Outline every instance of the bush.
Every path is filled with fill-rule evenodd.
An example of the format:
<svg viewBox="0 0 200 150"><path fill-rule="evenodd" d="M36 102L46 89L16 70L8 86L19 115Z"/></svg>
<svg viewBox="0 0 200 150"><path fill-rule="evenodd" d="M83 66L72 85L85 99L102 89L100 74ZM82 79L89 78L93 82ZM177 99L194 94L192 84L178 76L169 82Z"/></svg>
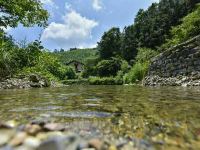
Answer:
<svg viewBox="0 0 200 150"><path fill-rule="evenodd" d="M130 68L129 69L129 65L127 61L126 60L122 60L121 67L121 69L119 69L123 72L121 73L127 73Z"/></svg>
<svg viewBox="0 0 200 150"><path fill-rule="evenodd" d="M129 72L130 73L127 73L124 77L124 83L128 84L133 83L135 83L142 80L145 76L147 72L148 68L148 63L136 63Z"/></svg>
<svg viewBox="0 0 200 150"><path fill-rule="evenodd" d="M121 69L121 63L122 63L120 59L117 58L113 58L109 60L103 60L97 64L96 68L97 74L101 77L105 77L116 76L118 71Z"/></svg>
<svg viewBox="0 0 200 150"><path fill-rule="evenodd" d="M200 5L198 5L196 10L189 14L185 17L182 20L182 24L179 25L172 28L171 33L171 38L167 40L167 42L160 48L165 49L181 43L191 38L200 34Z"/></svg>
<svg viewBox="0 0 200 150"><path fill-rule="evenodd" d="M116 80L116 78L112 77L102 77L104 78L96 77L90 77L89 80L88 79L90 85L122 85L123 83L123 81L121 80Z"/></svg>
<svg viewBox="0 0 200 150"><path fill-rule="evenodd" d="M84 70L81 74L81 77L86 78L88 78L90 76L96 76L97 75L96 66L97 65L99 61L99 57L91 57L87 59L86 62Z"/></svg>
<svg viewBox="0 0 200 150"><path fill-rule="evenodd" d="M149 62L151 59L151 58L155 57L158 53L158 52L149 48L139 48L138 51L138 53L136 57L136 62L141 63Z"/></svg>
<svg viewBox="0 0 200 150"><path fill-rule="evenodd" d="M44 52L40 55L39 62L33 67L27 67L23 69L23 72L26 73L38 73L44 76L53 80L57 79L58 80L73 79L77 78L76 77L75 71L71 68L63 65L59 62L57 58L53 56L49 53L48 52Z"/></svg>

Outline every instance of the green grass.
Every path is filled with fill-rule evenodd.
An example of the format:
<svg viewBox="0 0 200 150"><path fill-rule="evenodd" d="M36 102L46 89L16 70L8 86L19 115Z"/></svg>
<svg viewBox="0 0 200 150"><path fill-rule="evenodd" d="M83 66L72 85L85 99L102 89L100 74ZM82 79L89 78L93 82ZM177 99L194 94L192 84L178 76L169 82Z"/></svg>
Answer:
<svg viewBox="0 0 200 150"><path fill-rule="evenodd" d="M73 60L79 61L83 63L86 63L86 61L88 58L92 58L96 56L97 56L97 50L95 49L76 49L78 50L69 51L54 53L53 54L58 57L58 58L61 62L65 64Z"/></svg>

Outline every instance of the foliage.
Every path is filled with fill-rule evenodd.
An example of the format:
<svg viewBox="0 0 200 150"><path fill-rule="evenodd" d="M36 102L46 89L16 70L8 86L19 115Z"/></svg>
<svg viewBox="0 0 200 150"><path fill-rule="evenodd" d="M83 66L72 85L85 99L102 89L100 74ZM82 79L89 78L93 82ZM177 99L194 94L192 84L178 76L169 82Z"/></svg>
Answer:
<svg viewBox="0 0 200 150"><path fill-rule="evenodd" d="M26 27L35 25L36 24L40 26L46 26L47 24L47 20L49 16L47 11L42 8L42 5L40 1L32 0L0 0L0 10L1 14L0 19L0 27L6 27L4 28L11 27L18 27L16 26L20 23Z"/></svg>
<svg viewBox="0 0 200 150"><path fill-rule="evenodd" d="M198 5L197 9L182 19L182 24L179 25L172 28L171 33L171 38L167 40L167 44L166 42L162 47L163 48L171 47L172 45L176 45L189 39L190 38L200 34L200 5Z"/></svg>
<svg viewBox="0 0 200 150"><path fill-rule="evenodd" d="M98 57L91 57L87 59L86 60L85 66L84 70L81 75L83 78L88 78L89 76L93 76L97 75L96 67L97 63L98 65L99 59Z"/></svg>
<svg viewBox="0 0 200 150"><path fill-rule="evenodd" d="M63 80L62 83L68 85L72 85L76 84L81 85L85 85L89 84L88 79L72 79L68 80Z"/></svg>
<svg viewBox="0 0 200 150"><path fill-rule="evenodd" d="M2 30L1 33L1 35L0 39L1 37L0 44L0 79L1 79L7 76L14 74L15 71L16 73L17 68L16 64L14 60L14 52L17 48L17 46L15 46L13 41L12 37L5 36L5 34Z"/></svg>
<svg viewBox="0 0 200 150"><path fill-rule="evenodd" d="M101 77L103 77L116 76L117 72L121 69L121 63L122 63L120 59L116 58L113 58L109 60L103 60L98 63L96 67L97 74Z"/></svg>
<svg viewBox="0 0 200 150"><path fill-rule="evenodd" d="M89 80L88 79L90 85L121 85L124 83L120 80L116 80L116 78L112 77L102 77L104 78L96 77L90 77Z"/></svg>
<svg viewBox="0 0 200 150"><path fill-rule="evenodd" d="M78 49L76 50L69 51L59 52L54 52L53 55L57 57L60 61L61 63L66 64L73 60L75 60L81 62L85 64L87 60L87 59L96 57L98 56L97 51L96 49Z"/></svg>
<svg viewBox="0 0 200 150"><path fill-rule="evenodd" d="M127 61L123 60L121 60L121 67L120 71L122 71L122 73L127 73L130 68L129 69L129 65Z"/></svg>
<svg viewBox="0 0 200 150"><path fill-rule="evenodd" d="M145 76L147 72L148 68L148 63L136 63L132 68L124 77L124 83L128 84L130 83L134 83L142 80Z"/></svg>
<svg viewBox="0 0 200 150"><path fill-rule="evenodd" d="M121 53L122 57L123 58L128 61L130 61L136 57L137 53L137 40L136 35L137 37L135 30L135 26L131 25L132 26L125 27L123 32L122 35Z"/></svg>
<svg viewBox="0 0 200 150"><path fill-rule="evenodd" d="M49 52L43 52L40 57L40 61L33 67L28 67L24 69L24 72L29 73L34 73L36 72L42 74L44 76L55 79L56 78L60 80L69 79L75 79L76 77L75 71L71 68L63 65L64 64L61 64L57 58L52 56Z"/></svg>
<svg viewBox="0 0 200 150"><path fill-rule="evenodd" d="M152 58L158 54L158 52L149 48L139 48L138 51L138 53L136 57L136 62L142 63L149 62L151 58Z"/></svg>
<svg viewBox="0 0 200 150"><path fill-rule="evenodd" d="M101 40L98 44L98 49L100 53L100 58L104 59L108 59L112 57L114 57L120 55L121 40L121 36L120 29L118 28L112 28L107 32L105 32L101 39Z"/></svg>
<svg viewBox="0 0 200 150"><path fill-rule="evenodd" d="M160 0L160 2L158 3L153 3L147 10L143 10L141 9L138 13L135 19L135 25L134 23L135 29L135 34L138 39L138 46L141 47L153 48L153 49L161 45L165 42L166 37L169 35L171 27L180 24L179 20L190 12L192 11L195 6L195 4L199 2L198 0L177 0L179 1L173 0Z"/></svg>

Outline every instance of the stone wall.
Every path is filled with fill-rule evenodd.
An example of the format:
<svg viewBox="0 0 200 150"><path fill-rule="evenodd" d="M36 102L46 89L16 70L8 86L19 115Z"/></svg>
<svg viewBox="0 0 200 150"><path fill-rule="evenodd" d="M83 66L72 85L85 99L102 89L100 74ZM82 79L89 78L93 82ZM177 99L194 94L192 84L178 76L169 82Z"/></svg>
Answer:
<svg viewBox="0 0 200 150"><path fill-rule="evenodd" d="M189 77L196 77L195 80L199 77L200 80L200 35L193 38L186 42L171 48L162 53L156 57L152 59L150 67L148 73L147 77L145 79L144 83L145 85L149 85L153 84L154 85L163 83L165 79L173 78L174 82L178 82L178 80L182 80L182 78ZM153 83L152 79L157 80L154 78L158 78L156 79L161 83ZM176 85L175 83L172 84Z"/></svg>

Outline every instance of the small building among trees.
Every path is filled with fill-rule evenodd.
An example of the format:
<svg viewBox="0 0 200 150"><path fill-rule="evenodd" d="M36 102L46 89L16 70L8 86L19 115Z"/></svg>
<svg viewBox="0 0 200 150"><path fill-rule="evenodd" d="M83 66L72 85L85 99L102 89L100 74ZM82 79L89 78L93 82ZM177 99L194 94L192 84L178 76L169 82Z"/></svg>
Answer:
<svg viewBox="0 0 200 150"><path fill-rule="evenodd" d="M81 72L85 69L84 68L85 65L81 62L74 60L71 61L65 64L72 67L73 67L77 73L80 72Z"/></svg>

